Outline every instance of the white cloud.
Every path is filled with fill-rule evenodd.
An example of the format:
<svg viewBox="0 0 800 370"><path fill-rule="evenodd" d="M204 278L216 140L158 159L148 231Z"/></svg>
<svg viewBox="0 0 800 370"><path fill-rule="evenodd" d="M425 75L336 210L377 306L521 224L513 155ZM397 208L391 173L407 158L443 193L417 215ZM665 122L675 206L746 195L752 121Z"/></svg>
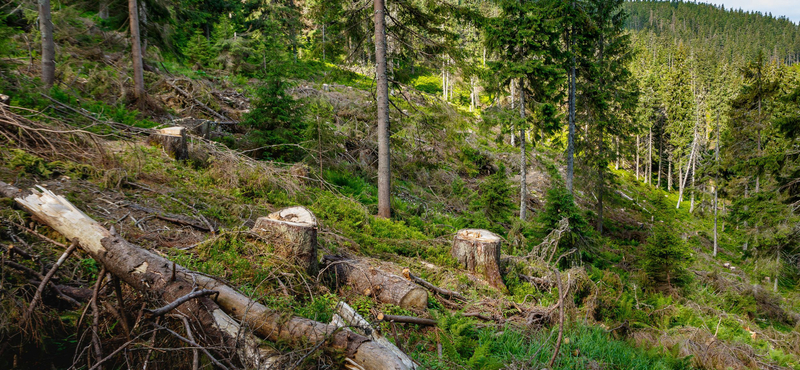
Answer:
<svg viewBox="0 0 800 370"><path fill-rule="evenodd" d="M747 11L759 11L765 14L770 13L775 17L785 16L796 24L800 23L800 3L796 0L760 0L756 1L750 0L706 0L717 5L723 4L726 9L732 9L736 10L740 8Z"/></svg>

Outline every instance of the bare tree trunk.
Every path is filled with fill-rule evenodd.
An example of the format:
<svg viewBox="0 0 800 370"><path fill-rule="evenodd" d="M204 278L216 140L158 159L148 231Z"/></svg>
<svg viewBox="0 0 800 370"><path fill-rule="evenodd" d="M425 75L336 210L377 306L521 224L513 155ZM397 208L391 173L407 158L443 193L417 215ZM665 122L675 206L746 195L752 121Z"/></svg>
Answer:
<svg viewBox="0 0 800 370"><path fill-rule="evenodd" d="M521 121L520 134L521 157L520 162L521 167L520 172L521 176L520 185L520 219L525 222L526 218L527 204L527 177L526 146L525 120L525 98L522 84L523 80L521 77L519 80L520 114Z"/></svg>
<svg viewBox="0 0 800 370"><path fill-rule="evenodd" d="M718 194L719 178L718 174L719 172L719 168L717 168L715 172L714 195L714 229L713 252L713 256L716 257L718 250L718 233L717 229L718 221ZM719 113L717 113L716 132L716 136L717 142L715 150L715 161L718 167L719 166L719 148L720 142L719 117Z"/></svg>
<svg viewBox="0 0 800 370"><path fill-rule="evenodd" d="M130 26L133 64L134 84L134 97L140 101L144 98L146 93L144 85L142 53L139 26L138 7L137 0L129 0L128 3L129 10Z"/></svg>
<svg viewBox="0 0 800 370"><path fill-rule="evenodd" d="M388 83L386 71L386 43L385 20L385 7L384 0L374 0L375 41L376 59L377 115L379 160L378 171L378 216L384 218L391 218L391 194L390 143Z"/></svg>
<svg viewBox="0 0 800 370"><path fill-rule="evenodd" d="M575 108L576 103L575 99L576 87L576 69L574 51L574 42L572 39L572 33L575 30L571 30L571 37L570 41L572 54L571 59L569 82L569 99L568 136L567 161L566 186L567 185L568 192L573 193L574 164L574 147L575 125Z"/></svg>
<svg viewBox="0 0 800 370"><path fill-rule="evenodd" d="M695 206L695 172L696 168L697 156L696 155L694 159L691 163L691 197L690 208L689 212L692 214ZM688 168L688 163L687 166Z"/></svg>
<svg viewBox="0 0 800 370"><path fill-rule="evenodd" d="M680 205L683 199L683 195L685 187L686 182L688 178L691 167L689 165L694 159L696 148L697 136L696 131L692 143L691 150L689 160L687 163L686 172L682 179L679 178L680 183L679 186L679 195L678 202L676 208L680 208Z"/></svg>
<svg viewBox="0 0 800 370"><path fill-rule="evenodd" d="M640 161L639 155L640 151L640 137L638 134L636 137L636 148L635 161L636 159L635 168L635 176L637 181L639 180L640 174L640 165L639 167Z"/></svg>
<svg viewBox="0 0 800 370"><path fill-rule="evenodd" d="M598 129L598 155L601 159L598 161L597 198L597 218L596 229L599 235L602 235L603 231L603 209L604 177L605 167L607 166L602 158L604 150L603 129L601 125Z"/></svg>
<svg viewBox="0 0 800 370"><path fill-rule="evenodd" d="M668 159L668 163L667 182L667 191L671 193L672 187L672 180L673 176L672 169L672 160ZM678 172L680 172L680 169L678 169Z"/></svg>
<svg viewBox="0 0 800 370"><path fill-rule="evenodd" d="M55 49L53 35L53 26L51 16L51 11L50 0L38 0L39 14L39 24L42 37L42 81L47 87L51 87L54 83L55 71Z"/></svg>
<svg viewBox="0 0 800 370"><path fill-rule="evenodd" d="M648 156L648 160L646 170L646 183L648 184L652 184L651 177L652 179L652 146L653 142L652 131L652 124L649 130L649 141Z"/></svg>
<svg viewBox="0 0 800 370"><path fill-rule="evenodd" d="M661 184L662 166L664 157L663 156L663 135L663 126L662 128L659 140L659 151L658 155L659 157L659 161L657 177L657 187L661 189Z"/></svg>
<svg viewBox="0 0 800 370"><path fill-rule="evenodd" d="M615 137L615 147L616 145L615 152L615 170L619 170L620 164L620 147L619 136Z"/></svg>

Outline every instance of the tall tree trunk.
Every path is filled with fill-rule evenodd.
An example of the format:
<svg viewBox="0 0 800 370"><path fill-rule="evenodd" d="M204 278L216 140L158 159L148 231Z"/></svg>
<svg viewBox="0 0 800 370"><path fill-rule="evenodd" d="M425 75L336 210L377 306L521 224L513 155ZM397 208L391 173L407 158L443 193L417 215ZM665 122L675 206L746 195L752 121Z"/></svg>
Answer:
<svg viewBox="0 0 800 370"><path fill-rule="evenodd" d="M51 16L51 11L50 0L38 0L39 14L39 24L42 37L42 81L47 87L51 87L54 83L55 69L55 49L53 35L53 26Z"/></svg>
<svg viewBox="0 0 800 370"><path fill-rule="evenodd" d="M690 208L689 212L692 214L695 206L695 174L697 158L696 159L696 155L694 159L691 163L691 197Z"/></svg>
<svg viewBox="0 0 800 370"><path fill-rule="evenodd" d="M672 180L673 176L672 169L672 160L668 158L668 162L667 181L667 190L669 193L672 189ZM678 172L680 172L680 169L678 169Z"/></svg>
<svg viewBox="0 0 800 370"><path fill-rule="evenodd" d="M719 171L719 167L715 171L714 196L714 229L713 252L713 256L716 257L718 249L718 233L717 229L718 221L718 195L719 177L718 175ZM719 117L719 113L717 113L716 132L716 136L717 142L715 150L715 161L717 166L719 166L719 148L720 142Z"/></svg>
<svg viewBox="0 0 800 370"><path fill-rule="evenodd" d="M378 139L379 158L378 173L378 217L388 218L391 216L390 191L390 147L388 85L386 70L386 43L385 20L385 9L384 0L374 0L374 9L376 64L376 83Z"/></svg>
<svg viewBox="0 0 800 370"><path fill-rule="evenodd" d="M662 126L661 132L659 136L659 160L657 178L657 187L661 188L661 176L662 172L663 154L663 128Z"/></svg>
<svg viewBox="0 0 800 370"><path fill-rule="evenodd" d="M574 29L571 29L570 34L570 48L572 53L571 60L569 82L569 94L568 103L569 107L568 130L567 166L566 181L567 188L570 193L573 193L574 161L574 147L575 125L575 113L576 109L575 105L576 82L576 65L574 51L574 44L573 37ZM572 5L574 9L574 1Z"/></svg>
<svg viewBox="0 0 800 370"><path fill-rule="evenodd" d="M616 145L615 152L615 170L619 170L620 164L620 145L619 138L617 135L615 138L615 147Z"/></svg>
<svg viewBox="0 0 800 370"><path fill-rule="evenodd" d="M648 160L646 170L646 183L648 184L652 184L652 146L653 142L652 131L652 124L649 130L649 137L648 156Z"/></svg>
<svg viewBox="0 0 800 370"><path fill-rule="evenodd" d="M519 81L519 91L520 105L519 103L521 121L520 132L520 136L521 158L520 162L521 166L520 195L520 219L525 222L526 218L527 204L527 173L526 150L525 115L525 98L522 84L524 79L520 78Z"/></svg>
<svg viewBox="0 0 800 370"><path fill-rule="evenodd" d="M640 175L640 165L639 167L640 161L639 155L640 151L640 137L638 134L636 137L636 148L635 161L636 159L635 168L635 173L636 179L638 182Z"/></svg>
<svg viewBox="0 0 800 370"><path fill-rule="evenodd" d="M603 130L602 126L599 125L598 134L598 165L597 196L597 217L596 229L599 235L602 235L603 231L603 204L604 182L605 162L602 157L604 149Z"/></svg>
<svg viewBox="0 0 800 370"><path fill-rule="evenodd" d="M683 194L685 189L685 185L689 175L691 168L690 163L694 160L697 142L697 134L695 129L695 133L693 138L689 160L687 163L686 172L683 178L679 178L680 183L679 186L679 195L678 202L676 208L680 208L680 205L683 199Z"/></svg>
<svg viewBox="0 0 800 370"><path fill-rule="evenodd" d="M139 26L138 7L137 0L128 0L130 24L132 50L134 81L134 95L136 99L140 101L144 98L146 93L144 85L142 53Z"/></svg>

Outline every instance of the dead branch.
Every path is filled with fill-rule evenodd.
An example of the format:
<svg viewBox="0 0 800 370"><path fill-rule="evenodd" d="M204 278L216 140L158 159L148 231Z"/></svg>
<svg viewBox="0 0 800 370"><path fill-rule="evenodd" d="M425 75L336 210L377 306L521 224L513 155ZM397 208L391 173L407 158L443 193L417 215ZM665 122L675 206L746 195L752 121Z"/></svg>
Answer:
<svg viewBox="0 0 800 370"><path fill-rule="evenodd" d="M459 300L463 302L467 302L468 300L458 292L449 290L442 288L436 286L417 276L412 274L408 268L404 268L402 272L404 277L429 290L435 293L448 298L455 299Z"/></svg>
<svg viewBox="0 0 800 370"><path fill-rule="evenodd" d="M42 281L37 289L33 298L23 318L23 323L27 323L29 320L37 304L40 299L45 288L57 270L78 246L78 239L74 239L72 243L56 262L46 275L43 277Z"/></svg>
<svg viewBox="0 0 800 370"><path fill-rule="evenodd" d="M429 319L410 316L392 315L385 314L380 312L376 317L378 321L390 322L407 323L428 326L437 326L438 322L435 320Z"/></svg>
<svg viewBox="0 0 800 370"><path fill-rule="evenodd" d="M187 220L182 216L163 212L147 207L142 206L132 203L127 206L133 209L148 213L159 219L177 224L182 225L190 226L196 229L203 231L211 232L215 232L216 230L207 225L200 224L191 220Z"/></svg>
<svg viewBox="0 0 800 370"><path fill-rule="evenodd" d="M145 310L155 317L161 316L175 309L184 303L190 300L195 298L207 296L212 295L218 293L216 291L203 289L193 291L177 299L171 303L155 310Z"/></svg>
<svg viewBox="0 0 800 370"><path fill-rule="evenodd" d="M201 102L195 98L193 96L170 81L165 81L168 85L187 98L190 99L210 113L214 116L225 121L236 122L232 120L214 110L205 104Z"/></svg>
<svg viewBox="0 0 800 370"><path fill-rule="evenodd" d="M555 275L557 283L559 290L559 300L558 304L559 308L559 331L554 351L549 363L548 367L552 368L555 361L558 355L562 341L563 337L564 319L564 305L563 303L566 293L563 288L560 276L558 269L555 269Z"/></svg>

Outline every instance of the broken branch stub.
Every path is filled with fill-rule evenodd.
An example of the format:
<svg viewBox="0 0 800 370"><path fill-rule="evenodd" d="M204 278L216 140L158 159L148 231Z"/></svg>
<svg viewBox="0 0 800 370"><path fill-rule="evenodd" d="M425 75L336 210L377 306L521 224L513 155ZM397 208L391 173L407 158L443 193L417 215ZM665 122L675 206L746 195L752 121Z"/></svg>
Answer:
<svg viewBox="0 0 800 370"><path fill-rule="evenodd" d="M186 131L185 127L175 126L161 129L152 134L150 138L150 143L159 143L167 154L177 160L184 160L189 158L188 146L187 142Z"/></svg>
<svg viewBox="0 0 800 370"><path fill-rule="evenodd" d="M506 286L503 282L500 260L500 256L502 241L499 236L487 230L479 229L462 229L456 233L451 250L451 254L459 263L464 268L472 272L481 273L485 276L490 285L501 290L506 290Z"/></svg>
<svg viewBox="0 0 800 370"><path fill-rule="evenodd" d="M374 297L381 302L394 304L407 309L423 310L427 309L428 295L427 290L401 277L370 266L368 262L343 258L338 256L325 256L324 261L330 265L335 277L336 285L349 285L360 294Z"/></svg>
<svg viewBox="0 0 800 370"><path fill-rule="evenodd" d="M269 240L274 247L277 255L291 260L306 271L310 275L315 276L318 271L317 248L317 222L312 212L303 207L289 207L257 219L252 231Z"/></svg>

